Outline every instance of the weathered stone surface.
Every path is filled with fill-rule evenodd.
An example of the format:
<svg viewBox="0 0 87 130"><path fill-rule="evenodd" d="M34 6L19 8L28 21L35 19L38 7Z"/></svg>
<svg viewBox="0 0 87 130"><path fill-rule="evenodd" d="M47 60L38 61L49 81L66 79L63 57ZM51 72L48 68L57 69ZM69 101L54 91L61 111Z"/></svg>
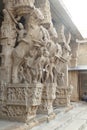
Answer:
<svg viewBox="0 0 87 130"><path fill-rule="evenodd" d="M70 98L72 94L73 88L72 84L69 88L63 87L63 86L59 88L57 86L56 94L56 98L54 102L54 106L56 107L65 106L70 106Z"/></svg>
<svg viewBox="0 0 87 130"><path fill-rule="evenodd" d="M24 84L8 84L8 86L2 86L2 87L0 91L1 92L0 99L1 112L0 116L3 118L9 119L11 120L15 120L22 121L26 122L32 119L36 116L37 107L41 104L41 100L43 85L40 83L36 83L38 84L26 84L28 85Z"/></svg>
<svg viewBox="0 0 87 130"><path fill-rule="evenodd" d="M53 108L53 102L56 98L56 88L61 90L60 86L64 84L67 89L68 87L68 69L67 71L68 62L71 56L71 49L69 44L71 39L71 35L69 31L67 37L64 35L65 28L63 24L59 31L61 35L61 39L62 40L58 39L58 35L52 21L50 9L50 5L48 0L40 1L36 1L39 2L38 9L34 0L11 0L7 1L3 0L5 7L3 10L4 17L1 28L0 42L2 49L0 52L1 63L0 66L0 105L1 109L0 114L1 118L12 120L21 121L26 122L31 125L37 124L37 121L34 120L37 114L37 110L42 113L46 114L48 121L54 118L55 116ZM70 96L66 92L66 104L69 103L70 105Z"/></svg>
<svg viewBox="0 0 87 130"><path fill-rule="evenodd" d="M55 95L56 91L56 88L57 84L53 83L47 83L49 84L44 84L44 86L42 96L42 102L38 109L38 114L45 114L50 115L54 115L53 108L53 102L56 97L56 93Z"/></svg>

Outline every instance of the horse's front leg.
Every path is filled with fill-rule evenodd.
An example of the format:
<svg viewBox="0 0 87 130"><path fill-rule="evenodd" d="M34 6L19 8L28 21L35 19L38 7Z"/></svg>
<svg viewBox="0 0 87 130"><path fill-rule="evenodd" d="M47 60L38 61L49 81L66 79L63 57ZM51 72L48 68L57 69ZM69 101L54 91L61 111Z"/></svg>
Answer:
<svg viewBox="0 0 87 130"><path fill-rule="evenodd" d="M12 83L19 83L18 72L19 67L22 61L22 59L15 56L13 59L13 63L12 76Z"/></svg>

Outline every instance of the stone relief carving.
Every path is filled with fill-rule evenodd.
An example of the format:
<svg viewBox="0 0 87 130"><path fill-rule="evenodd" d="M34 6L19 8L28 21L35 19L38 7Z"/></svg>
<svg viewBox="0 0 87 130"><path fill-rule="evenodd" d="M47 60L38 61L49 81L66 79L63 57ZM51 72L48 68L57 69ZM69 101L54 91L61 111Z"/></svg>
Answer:
<svg viewBox="0 0 87 130"><path fill-rule="evenodd" d="M17 6L23 6L21 5L25 6L23 5L30 5L28 6L33 7L35 2L35 0L18 0L20 1L14 0L14 4Z"/></svg>
<svg viewBox="0 0 87 130"><path fill-rule="evenodd" d="M70 103L70 98L72 94L73 90L73 87L71 83L68 89L68 93L67 102L67 106L68 106L72 105Z"/></svg>
<svg viewBox="0 0 87 130"><path fill-rule="evenodd" d="M71 35L69 34L67 42L64 33L64 29L62 26L61 33L61 37L65 39L61 44L58 41L58 35L51 21L51 19L48 20L47 14L49 11L49 19L51 16L50 10L47 10L47 12L41 13L43 12L45 8L40 10L40 9L35 7L34 2L35 4L35 0L18 0L20 1L13 0L15 1L9 0L11 1L3 1L5 4L5 8L3 11L4 17L4 21L2 22L1 33L1 41L3 57L2 56L3 63L1 63L1 66L4 66L4 74L7 80L6 81L6 100L5 105L2 105L1 115L5 117L11 118L18 120L29 121L35 117L37 109L44 113L46 113L49 115L54 113L53 110L53 102L56 97L56 92L58 97L58 95L63 96L68 94L65 90L59 89L59 90L55 88L58 88L61 83L61 87L65 82L64 81L64 76L65 76L62 70L63 66L63 64L67 63L69 58L71 49L69 45L70 41ZM2 85L0 85L0 97L3 97L3 90L4 92ZM46 2L46 9L48 6L48 9L50 8L49 7ZM25 24L22 20L23 17L25 21ZM5 83L5 81L3 77L1 78L3 79Z"/></svg>
<svg viewBox="0 0 87 130"><path fill-rule="evenodd" d="M13 10L14 4L14 0L3 0L4 5L5 3L5 8L8 8L9 10Z"/></svg>
<svg viewBox="0 0 87 130"><path fill-rule="evenodd" d="M68 37L67 41L64 33L64 29L65 31L64 25L62 25L60 31L60 42L62 46L63 53L63 57L67 60L69 59L71 50L70 46L69 46L71 38L71 34L69 32Z"/></svg>

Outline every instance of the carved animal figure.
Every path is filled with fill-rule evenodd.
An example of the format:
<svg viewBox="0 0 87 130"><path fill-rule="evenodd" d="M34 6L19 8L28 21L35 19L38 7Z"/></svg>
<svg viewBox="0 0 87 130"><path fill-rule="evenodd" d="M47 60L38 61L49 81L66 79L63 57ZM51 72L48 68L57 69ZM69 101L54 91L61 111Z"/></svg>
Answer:
<svg viewBox="0 0 87 130"><path fill-rule="evenodd" d="M46 39L45 37L44 30L41 25L40 27L39 24L43 19L44 18L42 14L39 9L36 9L36 8L32 11L31 12L31 13L27 22L28 24L28 29L27 34L24 38L24 36L25 31L22 25L19 32L19 38L18 38L19 40L18 41L19 43L17 47L15 47L15 49L13 51L12 56L13 60L13 64L12 79L13 83L17 83L19 82L18 79L18 70L21 63L22 65L23 60L24 62L24 57L29 54L29 56L33 58L33 59L37 59L39 55L38 56L38 51L34 49L38 46L40 47L45 45L46 41L45 39ZM34 54L33 51L33 50L35 50Z"/></svg>

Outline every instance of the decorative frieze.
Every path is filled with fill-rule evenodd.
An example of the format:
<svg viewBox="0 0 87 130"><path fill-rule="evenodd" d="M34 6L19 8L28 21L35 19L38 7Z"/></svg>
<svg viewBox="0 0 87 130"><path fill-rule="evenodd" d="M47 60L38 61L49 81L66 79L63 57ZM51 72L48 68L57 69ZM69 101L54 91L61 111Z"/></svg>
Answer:
<svg viewBox="0 0 87 130"><path fill-rule="evenodd" d="M1 116L9 119L27 122L28 121L32 119L36 116L36 112L38 107L41 103L42 92L43 86L41 83L36 83L38 84L9 84L6 86L6 90L2 90L0 91L1 93L1 97L0 95L1 99L4 99L2 98L6 97L5 102L2 100L2 104L1 103L2 107L1 112L2 112ZM4 104L4 105L3 107L3 102ZM4 96L3 94L4 92Z"/></svg>

